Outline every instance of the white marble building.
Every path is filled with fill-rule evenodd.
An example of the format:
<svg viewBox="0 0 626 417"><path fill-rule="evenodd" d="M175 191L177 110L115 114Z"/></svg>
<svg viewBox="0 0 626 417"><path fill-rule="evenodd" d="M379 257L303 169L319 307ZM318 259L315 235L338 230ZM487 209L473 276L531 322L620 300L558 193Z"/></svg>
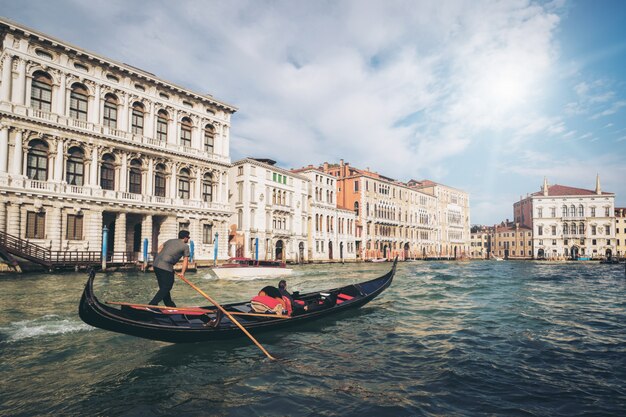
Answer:
<svg viewBox="0 0 626 417"><path fill-rule="evenodd" d="M257 159L247 158L233 163L229 173L230 207L234 213L231 222L229 241L229 255L255 258L258 251L258 258L264 260L281 260L293 262L303 262L308 260L308 199L309 181L307 177L275 166L275 161L267 159Z"/></svg>
<svg viewBox="0 0 626 417"><path fill-rule="evenodd" d="M309 193L308 204L309 208L308 225L308 257L310 261L356 260L355 228L357 217L354 211L337 207L337 193L336 178L312 166L291 171L309 178Z"/></svg>
<svg viewBox="0 0 626 417"><path fill-rule="evenodd" d="M600 178L597 176L595 190L591 190L559 185L549 185L546 178L540 192L534 193L514 204L515 220L533 229L533 258L564 259L581 257L588 258L600 258L616 255L616 229L614 205L615 194L601 191Z"/></svg>
<svg viewBox="0 0 626 417"><path fill-rule="evenodd" d="M212 259L215 233L219 233L219 259L227 257L227 220L232 215L228 205L229 133L231 115L238 109L207 95L199 94L161 79L150 73L97 55L9 21L0 19L0 230L56 250L77 251L100 251L104 225L109 229L109 250L139 254L146 238L152 252L161 242L176 235L179 229L190 228L197 259Z"/></svg>

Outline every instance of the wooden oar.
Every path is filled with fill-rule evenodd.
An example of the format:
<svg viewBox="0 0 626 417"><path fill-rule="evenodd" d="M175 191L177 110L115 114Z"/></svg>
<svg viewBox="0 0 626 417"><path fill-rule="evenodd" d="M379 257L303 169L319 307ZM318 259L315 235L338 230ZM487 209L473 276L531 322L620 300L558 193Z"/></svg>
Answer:
<svg viewBox="0 0 626 417"><path fill-rule="evenodd" d="M138 304L122 302L105 301L106 304L114 305L129 306L145 308L151 308L163 310L174 310L172 311L181 310L198 312L207 313L214 313L218 310L213 310L207 309L200 307L174 307L162 306L146 304ZM229 312L233 315L247 316L264 317L273 318L290 319L290 316L271 314L256 313L236 312Z"/></svg>
<svg viewBox="0 0 626 417"><path fill-rule="evenodd" d="M217 307L223 313L236 325L247 335L250 339L268 358L272 360L276 360L252 335L227 311L218 303L196 286L188 280L183 276L177 273L176 275L185 282L198 292L204 297Z"/></svg>

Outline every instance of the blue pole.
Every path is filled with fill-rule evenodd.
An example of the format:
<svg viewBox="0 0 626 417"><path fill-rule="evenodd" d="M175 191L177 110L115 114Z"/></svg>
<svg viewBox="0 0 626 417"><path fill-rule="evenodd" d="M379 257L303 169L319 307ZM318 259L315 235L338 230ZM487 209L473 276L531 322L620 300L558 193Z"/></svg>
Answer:
<svg viewBox="0 0 626 417"><path fill-rule="evenodd" d="M192 239L190 242L190 257L189 262L193 262L194 254L194 242Z"/></svg>
<svg viewBox="0 0 626 417"><path fill-rule="evenodd" d="M148 239L146 238L144 238L143 245L143 262L146 263L148 262Z"/></svg>
<svg viewBox="0 0 626 417"><path fill-rule="evenodd" d="M106 225L103 227L102 238L102 258L101 256L102 270L106 270L106 258L107 254L108 234L108 229Z"/></svg>
<svg viewBox="0 0 626 417"><path fill-rule="evenodd" d="M259 246L259 241L258 236L255 240L255 261L259 262L258 261L259 257L259 249L258 244Z"/></svg>
<svg viewBox="0 0 626 417"><path fill-rule="evenodd" d="M218 253L218 236L219 236L218 232L215 233L214 248L214 265L216 265Z"/></svg>

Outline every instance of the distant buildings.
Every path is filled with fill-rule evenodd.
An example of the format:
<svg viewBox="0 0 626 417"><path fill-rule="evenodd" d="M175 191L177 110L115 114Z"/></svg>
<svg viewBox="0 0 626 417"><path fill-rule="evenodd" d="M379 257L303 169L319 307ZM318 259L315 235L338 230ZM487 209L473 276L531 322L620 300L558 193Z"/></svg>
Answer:
<svg viewBox="0 0 626 417"><path fill-rule="evenodd" d="M491 245L493 232L493 228L485 226L477 226L472 226L470 241L470 258L475 259L489 259L491 252Z"/></svg>
<svg viewBox="0 0 626 417"><path fill-rule="evenodd" d="M599 175L596 179L596 190L591 190L559 185L549 186L546 178L540 192L536 192L514 204L514 212L515 222L532 229L533 239L533 259L566 259L610 257L616 254L616 228L614 204L615 194L601 191Z"/></svg>
<svg viewBox="0 0 626 417"><path fill-rule="evenodd" d="M615 233L616 241L616 245L617 255L621 258L626 257L626 208L623 207L619 208L616 207L615 209L616 235Z"/></svg>
<svg viewBox="0 0 626 417"><path fill-rule="evenodd" d="M513 260L516 259L520 260L525 259L533 259L533 245L532 228L517 223L504 223L494 226L492 234L492 239L491 254L500 258Z"/></svg>

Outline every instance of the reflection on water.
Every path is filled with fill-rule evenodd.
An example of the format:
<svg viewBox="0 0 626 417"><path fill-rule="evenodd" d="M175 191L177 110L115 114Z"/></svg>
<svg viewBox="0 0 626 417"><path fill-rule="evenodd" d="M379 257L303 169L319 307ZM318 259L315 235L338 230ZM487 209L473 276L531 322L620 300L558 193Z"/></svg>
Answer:
<svg viewBox="0 0 626 417"><path fill-rule="evenodd" d="M93 329L80 321L76 311L86 276L82 273L1 277L0 354L2 358L0 415L313 415L609 415L622 415L626 402L626 279L622 268L616 265L552 264L529 262L415 262L400 264L394 283L381 297L360 310L297 329L258 335L259 341L281 361L271 362L245 338L226 342L185 345L171 345ZM344 285L384 274L391 264L297 266L288 281L290 289L304 292ZM153 275L139 273L98 275L95 291L101 300L146 303L157 289ZM216 280L207 270L187 276L220 302L227 303L251 297L264 285L275 284L277 280ZM174 286L173 299L180 305L205 305L205 300L179 280Z"/></svg>

